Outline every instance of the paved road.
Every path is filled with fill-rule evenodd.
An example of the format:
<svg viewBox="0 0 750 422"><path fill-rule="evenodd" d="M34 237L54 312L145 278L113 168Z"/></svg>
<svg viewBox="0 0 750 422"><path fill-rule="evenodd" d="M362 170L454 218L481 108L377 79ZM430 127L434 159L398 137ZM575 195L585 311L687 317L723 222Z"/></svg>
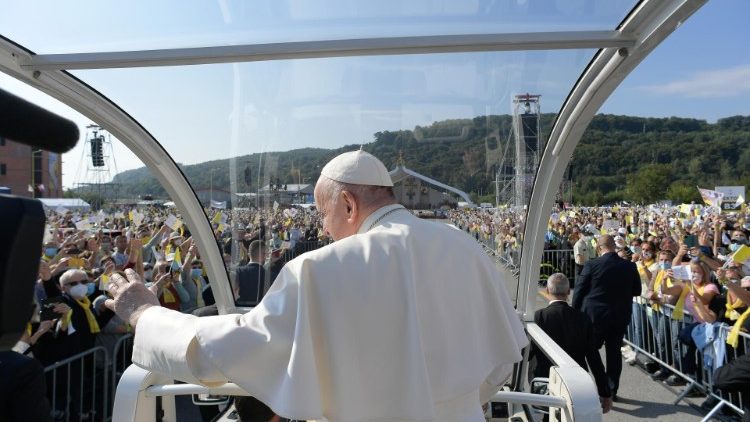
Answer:
<svg viewBox="0 0 750 422"><path fill-rule="evenodd" d="M613 411L604 415L604 422L643 420L641 419L655 419L661 421L698 421L702 419L702 413L697 409L706 397L685 399L676 405L672 404L680 391L662 383L651 380L647 373L637 366L630 366L624 363L618 394L622 400L614 404Z"/></svg>

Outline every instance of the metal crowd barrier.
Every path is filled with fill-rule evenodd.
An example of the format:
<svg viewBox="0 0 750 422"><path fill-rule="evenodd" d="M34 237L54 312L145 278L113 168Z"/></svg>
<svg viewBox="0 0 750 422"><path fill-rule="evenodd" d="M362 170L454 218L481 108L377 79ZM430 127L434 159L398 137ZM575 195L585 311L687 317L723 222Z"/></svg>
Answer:
<svg viewBox="0 0 750 422"><path fill-rule="evenodd" d="M97 346L45 367L44 371L46 379L48 394L51 405L52 419L56 421L84 420L99 421L109 421L112 417L110 404L114 404L114 393L118 382L122 374L131 362L133 339L133 334L126 334L118 339L111 355L103 346Z"/></svg>
<svg viewBox="0 0 750 422"><path fill-rule="evenodd" d="M61 420L70 421L71 417L75 420L83 419L92 420L102 420L107 417L108 411L109 390L107 366L109 365L109 357L106 350L102 347L98 346L80 353L48 366L44 370L47 382L53 420ZM97 366L97 362L104 362L104 367Z"/></svg>
<svg viewBox="0 0 750 422"><path fill-rule="evenodd" d="M554 273L564 273L574 287L579 275L576 270L573 249L552 249L550 250L544 250L540 266L540 277L538 282L541 287L546 283L547 278ZM515 272L518 268L519 259L518 252L513 249L507 249L497 250L494 240L490 238L482 240L480 236L479 242L490 256L494 257L497 263L502 264L512 272Z"/></svg>
<svg viewBox="0 0 750 422"><path fill-rule="evenodd" d="M114 394L116 390L117 383L124 372L131 363L133 343L134 338L133 334L126 334L120 337L113 348L111 364L110 385L109 393L113 404L114 402ZM110 414L108 418L112 418Z"/></svg>
<svg viewBox="0 0 750 422"><path fill-rule="evenodd" d="M569 280L572 286L574 286L577 276L574 258L573 249L553 249L551 250L544 250L540 266L540 275L539 284L544 285L548 277L555 273L563 273Z"/></svg>
<svg viewBox="0 0 750 422"><path fill-rule="evenodd" d="M713 385L714 374L715 370L747 352L750 345L750 335L740 331L740 337L738 347L734 348L728 345L726 347L726 352L720 363L708 368L704 367L704 378L707 382L706 386L713 396L719 401L706 416L703 420L707 421L725 406L729 407L740 414L744 414L742 409L746 406L745 400L750 399L743 397L743 393L726 393L719 390ZM722 323L718 328L718 341L725 341L732 327Z"/></svg>
<svg viewBox="0 0 750 422"><path fill-rule="evenodd" d="M750 335L740 332L740 343L736 349L726 344L726 339L732 327L725 324L710 324L714 334L712 342L702 349L696 347L694 351L679 339L680 333L685 327L694 323L693 317L686 311L682 320L676 320L672 318L674 307L670 305L661 305L657 311L644 298L636 298L633 303L633 310L625 341L636 351L646 355L660 366L687 381L686 386L676 398L674 404L680 402L692 391L697 390L716 399L717 403L703 420L708 421L726 405L742 416L744 400L741 393L723 393L712 384L715 370L749 350L750 344ZM724 355L716 359L714 345L726 347ZM690 359L695 363L695 372L686 367ZM713 356L711 366L707 365L707 356Z"/></svg>

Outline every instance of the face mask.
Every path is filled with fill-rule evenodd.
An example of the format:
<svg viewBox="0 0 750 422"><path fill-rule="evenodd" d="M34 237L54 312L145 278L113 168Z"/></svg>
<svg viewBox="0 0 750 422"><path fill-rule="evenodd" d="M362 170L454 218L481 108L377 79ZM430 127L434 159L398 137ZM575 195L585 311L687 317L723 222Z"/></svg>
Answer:
<svg viewBox="0 0 750 422"><path fill-rule="evenodd" d="M646 259L651 259L653 257L653 253L650 251L643 251L643 257Z"/></svg>
<svg viewBox="0 0 750 422"><path fill-rule="evenodd" d="M631 246L630 248L632 252L636 254L641 252L641 247L639 246ZM645 254L644 255L645 257Z"/></svg>
<svg viewBox="0 0 750 422"><path fill-rule="evenodd" d="M737 243L731 243L729 246L730 251L734 252L738 250L741 245Z"/></svg>
<svg viewBox="0 0 750 422"><path fill-rule="evenodd" d="M91 295L95 292L96 288L95 284L93 283L88 283L87 286L87 290L86 294L87 296Z"/></svg>
<svg viewBox="0 0 750 422"><path fill-rule="evenodd" d="M57 252L58 252L58 248L52 247L47 247L49 248L45 248L45 256L50 257L50 258L56 256Z"/></svg>
<svg viewBox="0 0 750 422"><path fill-rule="evenodd" d="M153 279L152 278L152 270L145 270L144 273L144 279L149 280Z"/></svg>
<svg viewBox="0 0 750 422"><path fill-rule="evenodd" d="M637 226L631 226L631 233L638 233L638 229Z"/></svg>
<svg viewBox="0 0 750 422"><path fill-rule="evenodd" d="M197 278L201 276L202 274L202 270L198 268L195 268L191 270L191 274L193 278Z"/></svg>
<svg viewBox="0 0 750 422"><path fill-rule="evenodd" d="M659 268L663 270L666 270L671 269L672 264L668 262L660 262L659 264Z"/></svg>
<svg viewBox="0 0 750 422"><path fill-rule="evenodd" d="M86 296L87 292L88 292L88 288L86 284L79 284L70 288L69 294L74 298L77 299L81 299Z"/></svg>
<svg viewBox="0 0 750 422"><path fill-rule="evenodd" d="M746 245L748 242L746 238L737 238L731 240L732 244Z"/></svg>

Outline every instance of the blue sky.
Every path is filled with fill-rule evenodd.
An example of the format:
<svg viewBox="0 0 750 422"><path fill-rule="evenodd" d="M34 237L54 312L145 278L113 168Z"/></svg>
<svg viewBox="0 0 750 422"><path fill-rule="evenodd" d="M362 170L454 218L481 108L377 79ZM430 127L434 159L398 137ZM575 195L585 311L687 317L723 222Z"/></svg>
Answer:
<svg viewBox="0 0 750 422"><path fill-rule="evenodd" d="M692 117L714 121L718 118L734 115L750 115L750 29L747 24L750 13L750 0L711 0L668 38L632 72L605 104L601 111L607 113L662 117L675 116Z"/></svg>
<svg viewBox="0 0 750 422"><path fill-rule="evenodd" d="M437 120L511 113L511 95L528 92L542 95L542 112L556 112L576 79L593 55L593 50L573 50L344 58L194 66L182 68L115 69L73 72L123 107L153 133L178 162L192 163L261 151L278 151L309 146L330 148L370 141L377 130L411 129ZM158 2L146 4L92 1L76 2L72 11L68 2L48 2L44 9L37 2L0 1L0 33L40 53L181 47L185 46L381 35L586 29L611 29L632 6L633 1L615 0L600 2L592 0L534 2L523 0L501 3L478 1L357 2L332 0L316 3L293 1L244 2L225 0L197 2L186 8L183 2ZM750 0L711 0L648 57L623 83L602 108L603 113L661 117L670 116L692 117L710 120L738 114L750 115L750 31L745 20L750 14ZM89 119L1 74L0 86L75 120L83 128ZM64 157L64 185L69 186L82 179L86 167L81 162L82 144ZM114 142L118 170L137 168L143 164L121 144ZM31 22L18 17L35 16Z"/></svg>

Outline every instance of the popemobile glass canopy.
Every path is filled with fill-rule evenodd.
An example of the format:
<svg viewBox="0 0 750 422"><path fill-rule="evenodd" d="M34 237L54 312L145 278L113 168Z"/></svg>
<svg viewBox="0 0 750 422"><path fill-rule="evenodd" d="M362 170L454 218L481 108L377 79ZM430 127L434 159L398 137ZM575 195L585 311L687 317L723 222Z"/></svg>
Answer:
<svg viewBox="0 0 750 422"><path fill-rule="evenodd" d="M495 194L504 182L496 174L515 175L515 189L526 191L522 202L506 201L507 211L494 218L517 242L519 277L507 286L522 308L531 309L538 272L543 230L563 172L586 124L618 84L656 45L704 3L700 1L549 0L475 1L233 1L124 3L91 1L37 3L0 0L1 70L63 101L115 135L144 162L178 206L197 239L211 279L223 283L216 295L222 312L233 308L226 268L239 255L232 249L226 262L213 240L210 219L199 206L198 197L225 195L230 205L274 210L279 198L261 192L291 185L299 190L293 201L311 202L302 189L316 181L323 164L340 152L361 147L379 156L390 170L403 166L450 187L470 186L484 194ZM518 156L506 147L512 143L512 115L539 112L539 144L535 161L519 171ZM515 101L517 96L528 94L539 101ZM426 154L441 157L440 164L428 163ZM482 140L468 146L456 147L469 138ZM235 227L257 225L259 221L243 221Z"/></svg>

